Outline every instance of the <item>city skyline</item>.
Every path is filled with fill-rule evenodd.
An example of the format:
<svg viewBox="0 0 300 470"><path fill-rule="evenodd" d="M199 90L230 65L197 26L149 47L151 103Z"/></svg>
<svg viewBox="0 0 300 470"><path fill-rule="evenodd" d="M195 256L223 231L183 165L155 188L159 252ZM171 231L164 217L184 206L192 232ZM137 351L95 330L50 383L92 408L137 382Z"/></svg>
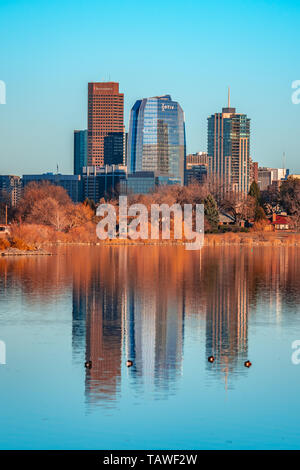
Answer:
<svg viewBox="0 0 300 470"><path fill-rule="evenodd" d="M92 200L97 204L102 197L107 198L128 194L146 194L163 185L178 185L182 186L197 182L201 185L208 181L217 183L223 194L236 193L241 197L248 194L251 183L256 183L261 191L273 187L278 189L290 172L284 168L275 168L259 167L259 163L252 160L250 149L250 119L247 114L239 113L231 104L229 86L227 107L207 118L207 152L199 152L195 154L186 154L185 114L180 104L168 94L140 99L136 101L130 112L129 131L125 132L124 119L124 94L119 92L119 82L88 82L88 129L74 130L74 159L73 164L74 174L61 175L57 164L57 171L37 174L25 174L21 177L11 175L0 175L1 202L16 208L22 195L22 189L29 183L46 181L64 188L74 203Z"/></svg>
<svg viewBox="0 0 300 470"><path fill-rule="evenodd" d="M282 152L286 152L288 166L293 173L299 173L297 137L300 107L292 103L292 83L298 78L298 67L294 57L295 45L299 36L297 20L299 5L292 1L271 5L246 1L236 9L218 2L215 6L199 2L153 4L136 7L136 2L117 2L115 6L91 2L91 8L84 9L79 3L66 1L37 7L18 0L15 4L2 3L0 19L1 66L0 78L6 85L6 104L0 106L0 147L1 163L0 174L39 173L56 169L58 163L61 173L71 173L73 164L73 129L87 129L86 88L89 81L118 80L125 95L125 124L128 131L129 111L137 99L144 96L155 96L167 93L180 102L186 117L187 154L206 150L207 117L225 105L227 86L231 85L233 106L251 116L252 128L252 159L267 167L282 167ZM100 28L96 27L98 16L108 19ZM228 25L234 25L235 35L228 35ZM118 38L111 34L111 23L118 32ZM156 11L155 22L146 22L145 18L152 17ZM247 23L240 21L241 15L247 18Z"/></svg>
<svg viewBox="0 0 300 470"><path fill-rule="evenodd" d="M124 108L122 103L123 112L124 120L124 125L122 124L123 131L115 132L107 132L106 137L111 138L112 133L112 137L117 136L122 134L122 142L124 139L124 146L125 144L125 132L128 133L130 128L130 117L134 106L138 102L142 102L144 98L141 98L136 100L135 104L134 104L129 112L128 120L125 119L124 112ZM82 129L77 128L72 130L73 136L73 140L71 150L72 154L71 161L71 170L65 173L73 174L75 170L74 151L76 144L74 139L76 134L88 132L89 112L87 108L86 117L86 124L88 125L82 127ZM202 139L202 148L197 148L192 152L186 151L186 155L194 153L204 152L205 153L208 151L207 128L205 129L206 135ZM60 169L61 167L58 162L56 164L54 168L47 167L47 163L45 160L45 165L40 171L36 171L33 173L43 173L52 172L54 173ZM90 99L88 90L89 86L99 84L97 85L113 84L120 85L119 82L106 81L98 82L91 82L87 83L87 103ZM279 162L277 166L282 167L286 167L288 162L286 153L284 150L278 161ZM23 167L24 168L18 172L8 171L5 174L22 176L21 175L27 172L27 167ZM265 165L264 161L260 161L258 162L261 167L275 167L274 161L270 161L270 165ZM216 110L214 113L206 117L206 126L208 127L207 121L209 121L210 117L219 114ZM89 160L91 164L93 157L89 157L90 152L91 151L87 150L87 163ZM101 165L105 164L104 159L104 154L103 154L101 162L96 163ZM247 158L251 157L252 161L255 160L252 156L251 150ZM236 112L236 107L232 108L237 115L237 116L242 114ZM255 136L251 135L251 142L254 140L255 142ZM185 139L186 143L186 149L188 149L188 141L189 140ZM120 94L125 100L126 93ZM1 171L0 167L0 174L4 174L6 171ZM299 172L295 171L292 173L300 173L300 165L299 167ZM297 166L291 166L291 168L297 168ZM59 173L64 173L64 171L59 171ZM226 109L223 105L222 110ZM165 95L160 96L169 96L169 94ZM107 145L111 145L114 143L110 143ZM0 143L0 150L1 148L1 141ZM113 144L118 146L119 142L117 144ZM10 169L12 166L10 164ZM247 116L247 113L244 114ZM105 145L105 142L102 144ZM251 148L253 145L251 144ZM1 163L3 164L3 160ZM87 138L88 141L88 135Z"/></svg>

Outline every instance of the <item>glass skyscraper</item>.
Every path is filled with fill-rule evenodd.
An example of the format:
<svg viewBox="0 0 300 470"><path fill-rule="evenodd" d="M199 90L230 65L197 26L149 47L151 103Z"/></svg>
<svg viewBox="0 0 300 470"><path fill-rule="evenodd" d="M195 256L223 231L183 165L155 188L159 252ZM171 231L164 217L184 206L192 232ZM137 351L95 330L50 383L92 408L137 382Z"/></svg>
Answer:
<svg viewBox="0 0 300 470"><path fill-rule="evenodd" d="M133 173L143 171L153 171L158 176L166 176L177 180L179 184L184 184L184 171L186 146L185 141L185 129L184 114L182 109L178 103L172 100L170 95L147 98L136 101L131 111L129 132L128 139L128 173Z"/></svg>
<svg viewBox="0 0 300 470"><path fill-rule="evenodd" d="M75 130L74 133L74 174L79 176L82 172L82 168L87 165L87 130Z"/></svg>
<svg viewBox="0 0 300 470"><path fill-rule="evenodd" d="M208 143L209 173L213 176L217 176L226 191L232 191L246 194L249 190L250 180L250 119L244 114L240 114L236 113L236 109L230 107L230 96L227 108L223 108L222 113L216 113L208 118Z"/></svg>

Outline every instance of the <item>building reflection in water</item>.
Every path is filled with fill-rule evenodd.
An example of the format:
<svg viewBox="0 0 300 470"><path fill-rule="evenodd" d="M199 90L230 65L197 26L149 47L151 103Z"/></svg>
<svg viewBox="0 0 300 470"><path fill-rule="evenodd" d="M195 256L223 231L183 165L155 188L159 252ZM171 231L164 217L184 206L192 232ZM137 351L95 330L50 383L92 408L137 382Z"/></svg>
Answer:
<svg viewBox="0 0 300 470"><path fill-rule="evenodd" d="M239 253L227 258L221 264L219 253L202 256L192 256L181 250L174 257L174 251L154 249L122 248L101 249L98 259L90 263L82 262L74 274L73 299L73 351L75 359L85 345L85 357L80 360L92 360L92 369L86 371L86 395L88 402L114 402L120 389L122 370L139 393L152 391L166 397L175 390L179 378L182 374L183 364L185 315L197 315L206 318L206 334L205 359L213 354L217 359L213 367L208 366L213 373L222 374L227 381L228 375L244 372L243 362L247 359L247 340L249 297L249 290L245 260ZM133 360L133 367L127 372L125 365L127 359ZM203 334L199 323L196 332L200 342Z"/></svg>
<svg viewBox="0 0 300 470"><path fill-rule="evenodd" d="M92 368L86 370L86 382L85 386L87 400L92 403L101 400L113 400L116 394L117 389L120 384L121 374L122 328L122 323L124 303L122 297L122 290L118 283L118 277L109 278L109 282L105 282L104 271L97 265L87 263L86 269L82 264L79 272L74 273L73 296L73 350L74 358L83 361L92 361ZM109 263L106 267L117 268ZM86 355L81 354L84 349Z"/></svg>
<svg viewBox="0 0 300 470"><path fill-rule="evenodd" d="M85 360L92 360L92 368L86 370L86 397L89 402L114 401L121 383L121 367L125 365L126 359L131 359L135 365L129 371L136 387L152 384L155 390L168 391L170 385L174 386L174 382L181 372L183 352L184 309L182 300L178 304L178 297L173 299L163 285L159 287L151 284L140 286L135 285L138 280L132 271L133 264L128 265L128 249L116 250L111 249L99 261L99 265L93 265L93 269L86 272L83 265L75 276L73 288L73 354L75 360L83 360L81 352L85 341Z"/></svg>
<svg viewBox="0 0 300 470"><path fill-rule="evenodd" d="M159 394L166 397L179 387L184 370L190 349L191 341L196 341L196 362L204 364L205 376L229 381L245 373L244 360L248 359L248 331L252 311L256 309L256 302L273 306L270 315L275 314L276 322L293 321L293 305L300 303L300 250L296 248L256 248L224 247L204 248L201 253L188 252L180 247L161 248L157 247L84 247L62 249L63 253L59 256L36 258L0 259L0 290L4 297L13 294L32 306L32 320L38 316L39 321L43 321L41 306L47 306L48 316L62 302L67 306L68 294L72 288L72 339L73 361L82 367L85 360L93 360L92 370L85 370L85 384L86 398L89 403L115 403L120 393L123 379L132 387L132 392ZM217 357L214 365L208 364L207 357L212 354ZM56 312L52 321L61 322L61 311ZM134 360L134 367L126 369L126 359ZM284 314L281 306L284 301Z"/></svg>
<svg viewBox="0 0 300 470"><path fill-rule="evenodd" d="M250 326L257 321L251 312L266 312L279 324L286 322L292 328L295 316L295 305L300 304L300 250L296 247L232 247L206 247L200 252L187 252L181 247L98 247L62 248L60 256L44 257L0 257L0 302L18 298L30 307L31 315L25 322L41 322L50 321L59 327L68 320L69 295L72 291L72 338L73 362L81 368L86 360L93 360L93 369L84 371L86 399L91 404L101 403L114 405L120 394L123 379L140 396L147 393L167 397L182 385L186 365L190 368L195 364L198 375L201 364L205 379L227 380L230 387L236 378L245 373L244 362L248 357L248 335ZM217 358L214 364L209 364L206 358L212 354ZM127 358L134 361L134 366L129 369L125 366ZM192 346L194 357L189 356ZM0 320L4 314L0 307Z"/></svg>
<svg viewBox="0 0 300 470"><path fill-rule="evenodd" d="M207 297L206 334L206 356L215 356L216 360L213 368L207 363L207 368L219 373L223 372L226 383L228 379L228 374L240 374L244 369L244 363L248 356L248 332L249 298L249 288L244 264L245 260L244 256L238 259L233 256L231 258L222 262L212 263L208 272L209 281L213 288L213 292Z"/></svg>
<svg viewBox="0 0 300 470"><path fill-rule="evenodd" d="M168 391L170 386L174 387L176 379L181 373L183 352L184 310L183 304L177 304L176 299L170 300L164 291L154 292L150 295L141 295L130 288L127 295L127 307L124 311L125 313L124 324L124 333L125 353L126 357L132 359L134 363L134 369L135 383L144 383L151 384L157 389L161 391Z"/></svg>

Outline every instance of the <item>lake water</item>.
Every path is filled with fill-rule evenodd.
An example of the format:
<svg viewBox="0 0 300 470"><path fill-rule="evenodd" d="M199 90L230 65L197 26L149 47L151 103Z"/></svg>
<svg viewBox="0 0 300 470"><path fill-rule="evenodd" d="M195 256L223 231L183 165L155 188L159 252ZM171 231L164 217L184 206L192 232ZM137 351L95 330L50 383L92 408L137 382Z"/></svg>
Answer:
<svg viewBox="0 0 300 470"><path fill-rule="evenodd" d="M300 338L300 248L239 247L205 248L200 252L189 252L180 247L86 247L62 249L53 257L30 257L0 258L0 340L6 344L6 365L0 365L0 449L199 449L300 448L300 366L292 362L292 343ZM86 360L92 360L92 370L83 367ZM253 364L248 370L243 364L248 358ZM127 358L133 361L133 367L126 368ZM215 362L211 364L206 358L215 355Z"/></svg>

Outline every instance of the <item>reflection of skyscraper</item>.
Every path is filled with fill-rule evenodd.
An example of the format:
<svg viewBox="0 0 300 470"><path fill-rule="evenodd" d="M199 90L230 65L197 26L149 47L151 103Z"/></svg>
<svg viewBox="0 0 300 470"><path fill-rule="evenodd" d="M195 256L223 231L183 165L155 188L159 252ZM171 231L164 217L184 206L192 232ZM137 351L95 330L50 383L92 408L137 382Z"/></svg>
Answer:
<svg viewBox="0 0 300 470"><path fill-rule="evenodd" d="M100 273L93 272L91 280L86 281L82 279L78 288L74 283L73 294L73 351L74 359L83 363L86 360L92 361L92 368L86 371L86 395L89 402L106 402L114 399L120 385L121 371L121 363L125 363L127 358L133 360L134 366L131 371L136 380L149 384L157 391L165 391L173 387L180 372L183 352L183 333L184 311L183 304L173 299L162 289L158 291L135 290L126 283L123 287L118 278L113 282L102 279ZM121 264L123 256L118 252L119 259L113 259L113 268L115 275L119 261L121 270L127 267ZM125 346L125 356L122 360L122 341Z"/></svg>
<svg viewBox="0 0 300 470"><path fill-rule="evenodd" d="M85 286L79 286L77 289L73 288L72 311L72 347L74 359L82 362L86 359L83 353L85 350L86 334L87 294L86 296Z"/></svg>
<svg viewBox="0 0 300 470"><path fill-rule="evenodd" d="M184 310L182 305L171 299L162 290L158 293L149 291L137 294L131 288L127 295L127 308L123 311L127 313L124 320L126 356L134 361L134 369L135 377L139 377L143 383L151 383L158 390L166 390L173 386L177 376L181 369L181 365L183 350L183 334Z"/></svg>
<svg viewBox="0 0 300 470"><path fill-rule="evenodd" d="M247 279L245 278L244 267L236 266L236 271L229 266L215 266L216 274L214 285L214 292L209 293L207 305L206 332L206 353L207 357L213 354L216 358L216 366L217 370L221 369L226 372L233 372L237 366L243 367L243 362L247 357L248 312L249 298L247 283Z"/></svg>
<svg viewBox="0 0 300 470"><path fill-rule="evenodd" d="M111 396L116 393L117 386L120 379L121 357L122 329L121 330L122 315L121 311L122 303L117 294L115 295L109 288L99 289L100 286L94 284L89 293L89 300L87 314L86 337L86 359L92 361L92 369L87 372L86 386L88 395L96 400L103 395Z"/></svg>
<svg viewBox="0 0 300 470"><path fill-rule="evenodd" d="M121 369L122 321L122 302L120 298L118 290L114 293L114 286L110 286L102 287L100 282L99 273L93 272L93 277L78 288L74 286L73 293L73 351L75 355L83 345L82 344L85 339L85 357L80 360L92 361L92 368L86 371L86 393L89 400L93 402L100 400L110 400L114 398L120 381Z"/></svg>

